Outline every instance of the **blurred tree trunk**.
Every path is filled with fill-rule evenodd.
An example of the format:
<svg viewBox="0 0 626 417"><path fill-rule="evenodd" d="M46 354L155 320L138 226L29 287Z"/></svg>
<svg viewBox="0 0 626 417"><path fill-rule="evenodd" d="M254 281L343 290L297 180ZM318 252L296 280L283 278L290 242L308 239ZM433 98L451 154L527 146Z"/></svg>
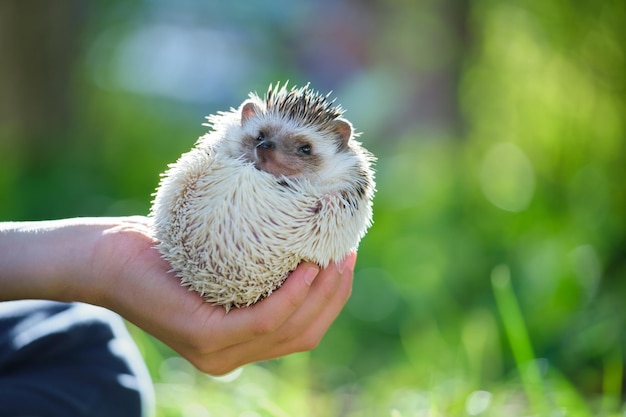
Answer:
<svg viewBox="0 0 626 417"><path fill-rule="evenodd" d="M465 131L465 122L460 111L459 86L467 53L471 50L472 38L469 28L469 6L467 0L446 0L438 2L418 2L407 0L401 0L392 5L378 0L378 6L387 12L388 18L385 23L382 51L382 60L390 63L390 72L407 71L400 76L406 80L405 87L408 91L409 103L398 115L398 122L410 121L409 129L414 129L437 136L463 138Z"/></svg>
<svg viewBox="0 0 626 417"><path fill-rule="evenodd" d="M31 0L1 0L0 5L0 129L0 138L2 147L21 159L25 169L44 166L69 144L68 130L72 113L72 98L71 83L81 27L78 0L61 0L52 2Z"/></svg>
<svg viewBox="0 0 626 417"><path fill-rule="evenodd" d="M471 50L472 39L468 24L469 16L469 6L467 0L448 0L432 3L433 12L439 23L434 34L424 33L420 34L431 44L431 59L438 64L423 69L423 73L417 75L423 77L414 84L422 87L416 92L416 100L415 105L421 115L421 123L437 132L449 133L453 138L462 139L465 134L465 123L460 109L459 88L467 53ZM425 7L419 2L415 2L415 7Z"/></svg>

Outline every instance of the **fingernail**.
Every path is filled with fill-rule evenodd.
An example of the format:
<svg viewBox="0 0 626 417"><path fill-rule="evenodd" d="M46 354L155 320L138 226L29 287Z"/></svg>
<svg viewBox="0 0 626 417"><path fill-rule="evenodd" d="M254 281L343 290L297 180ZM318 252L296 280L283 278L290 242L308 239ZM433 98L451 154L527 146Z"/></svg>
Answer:
<svg viewBox="0 0 626 417"><path fill-rule="evenodd" d="M340 262L337 266L338 272L343 273L346 269L350 270L353 270L355 266L356 260L356 253L352 252L345 257L343 261Z"/></svg>
<svg viewBox="0 0 626 417"><path fill-rule="evenodd" d="M303 278L307 284L308 285L310 286L319 273L319 269L315 266L311 265L312 266L306 266L304 271L303 274Z"/></svg>

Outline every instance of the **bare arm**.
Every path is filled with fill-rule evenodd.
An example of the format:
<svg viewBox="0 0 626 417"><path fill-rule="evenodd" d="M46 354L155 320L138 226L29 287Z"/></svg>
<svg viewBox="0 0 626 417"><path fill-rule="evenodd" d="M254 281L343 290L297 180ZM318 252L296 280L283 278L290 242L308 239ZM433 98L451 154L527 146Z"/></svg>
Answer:
<svg viewBox="0 0 626 417"><path fill-rule="evenodd" d="M225 373L247 363L264 360L315 347L347 301L351 290L355 254L350 255L339 265L332 265L321 271L314 265L304 263L293 272L284 285L271 296L249 308L232 310L226 315L223 308L208 304L198 295L179 285L179 281L169 270L169 265L161 259L148 232L147 219L143 217L100 218L0 224L0 301L32 298L85 302L109 308L166 343L201 370L213 374Z"/></svg>

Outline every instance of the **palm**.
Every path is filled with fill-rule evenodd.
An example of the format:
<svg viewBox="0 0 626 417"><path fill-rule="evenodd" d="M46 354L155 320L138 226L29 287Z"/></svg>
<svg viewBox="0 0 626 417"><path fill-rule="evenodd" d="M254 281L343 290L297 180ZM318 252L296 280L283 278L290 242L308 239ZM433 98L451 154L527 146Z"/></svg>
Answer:
<svg viewBox="0 0 626 417"><path fill-rule="evenodd" d="M332 265L319 273L314 265L304 264L296 269L282 287L271 296L248 308L231 310L227 315L223 308L206 303L198 294L183 287L155 248L149 232L148 219L136 217L106 231L96 269L101 273L113 274L113 278L103 278L103 282L115 281L117 288L105 288L105 305L161 340L185 357L201 370L219 375L247 363L273 358L297 351L308 350L316 346L345 303L350 293L354 255L349 256L346 263L353 263L341 273L336 266ZM314 284L308 284L315 277Z"/></svg>

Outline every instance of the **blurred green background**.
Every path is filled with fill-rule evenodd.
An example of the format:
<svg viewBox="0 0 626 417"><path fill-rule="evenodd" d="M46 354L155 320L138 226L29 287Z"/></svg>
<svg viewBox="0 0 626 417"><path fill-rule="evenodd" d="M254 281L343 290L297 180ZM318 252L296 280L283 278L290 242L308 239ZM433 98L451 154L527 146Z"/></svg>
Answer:
<svg viewBox="0 0 626 417"><path fill-rule="evenodd" d="M0 220L31 220L69 217L146 214L161 172L204 133L203 116L237 106L251 90L263 94L270 83L284 80L334 93L369 149L378 156L374 225L360 246L352 298L319 347L313 351L249 367L221 379L201 375L171 351L137 329L132 329L155 381L158 416L350 416L624 416L624 349L626 341L626 192L625 181L626 3L621 0L592 1L492 0L461 1L353 0L227 2L209 1L64 1L4 0L0 2Z"/></svg>

